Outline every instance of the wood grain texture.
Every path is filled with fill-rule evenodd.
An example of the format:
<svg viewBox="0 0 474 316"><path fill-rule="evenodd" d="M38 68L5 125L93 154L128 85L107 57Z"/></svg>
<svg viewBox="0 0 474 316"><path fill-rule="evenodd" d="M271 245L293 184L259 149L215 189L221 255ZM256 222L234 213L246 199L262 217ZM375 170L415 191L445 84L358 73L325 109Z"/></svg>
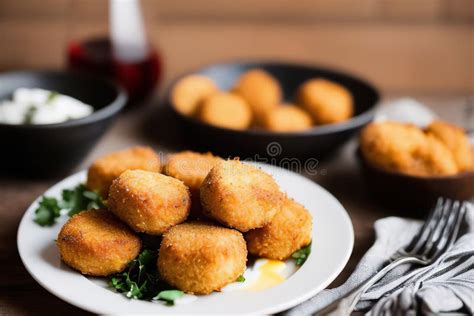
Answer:
<svg viewBox="0 0 474 316"><path fill-rule="evenodd" d="M379 23L371 24L348 23L294 24L234 22L230 23L208 22L204 23L184 22L157 22L149 31L152 41L158 44L164 57L166 78L170 79L177 74L206 64L233 59L265 59L286 60L330 66L349 71L371 80L385 91L396 92L412 91L425 92L454 93L474 91L474 36L472 30L464 25L442 25L432 24L396 25ZM67 25L60 21L2 20L0 24L1 41L5 44L0 52L0 69L31 68L59 68L63 66L66 43L70 33ZM96 34L107 31L103 24L90 23L79 28L85 34Z"/></svg>

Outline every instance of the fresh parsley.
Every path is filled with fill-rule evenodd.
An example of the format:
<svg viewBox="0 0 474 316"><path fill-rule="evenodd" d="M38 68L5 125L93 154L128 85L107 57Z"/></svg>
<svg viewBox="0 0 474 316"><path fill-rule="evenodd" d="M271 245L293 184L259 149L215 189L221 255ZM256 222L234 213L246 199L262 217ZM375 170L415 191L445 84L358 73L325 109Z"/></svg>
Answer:
<svg viewBox="0 0 474 316"><path fill-rule="evenodd" d="M41 226L52 226L60 215L62 210L67 211L69 216L76 214L84 210L104 207L104 203L101 198L97 193L87 190L84 184L81 184L72 189L67 189L63 190L61 199L52 198L52 197L43 196L39 203L39 205L35 212L35 217L34 221Z"/></svg>
<svg viewBox="0 0 474 316"><path fill-rule="evenodd" d="M102 199L96 192L90 191L86 188L84 184L81 184L73 189L66 189L62 191L62 200L60 203L61 208L69 210L69 216L75 215L81 211L89 209L95 209L104 207Z"/></svg>
<svg viewBox="0 0 474 316"><path fill-rule="evenodd" d="M175 300L183 296L184 292L170 288L170 286L160 279L156 266L156 262L158 254L157 251L146 249L140 253L137 259L132 260L125 271L114 275L109 278L109 286L118 292L123 294L130 299L151 300L160 300L166 302L167 305L173 305Z"/></svg>
<svg viewBox="0 0 474 316"><path fill-rule="evenodd" d="M38 207L35 211L35 217L34 221L41 226L52 226L60 215L61 208L59 207L57 199L43 196L39 203Z"/></svg>
<svg viewBox="0 0 474 316"><path fill-rule="evenodd" d="M293 253L291 257L296 260L295 261L296 265L300 266L301 265L306 261L311 252L311 242L305 247L304 247Z"/></svg>
<svg viewBox="0 0 474 316"><path fill-rule="evenodd" d="M246 279L245 278L243 275L240 275L237 279L236 281L239 282L245 282Z"/></svg>

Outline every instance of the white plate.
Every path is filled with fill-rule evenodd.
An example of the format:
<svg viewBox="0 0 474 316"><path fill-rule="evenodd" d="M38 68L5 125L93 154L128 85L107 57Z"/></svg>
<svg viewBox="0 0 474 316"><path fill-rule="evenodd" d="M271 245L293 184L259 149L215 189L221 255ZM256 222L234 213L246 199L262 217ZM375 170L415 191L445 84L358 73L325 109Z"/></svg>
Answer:
<svg viewBox="0 0 474 316"><path fill-rule="evenodd" d="M313 215L313 241L311 254L303 266L281 284L258 292L236 291L215 293L200 297L191 303L166 306L159 303L127 299L122 295L100 285L97 279L85 277L62 264L54 241L63 223L67 220L67 216L62 216L57 224L52 227L41 227L33 222L34 212L37 207L39 198L33 202L24 215L19 227L17 239L19 254L26 268L35 280L46 289L58 297L71 304L96 314L130 314L151 313L172 314L176 313L263 314L275 313L292 307L308 299L329 285L343 269L352 251L354 238L352 225L349 217L342 205L328 192L315 183L295 173L265 164L257 164L265 171L270 172L281 187L288 195L304 205ZM74 187L85 180L86 172L82 171L63 180L44 193L48 196L59 197L63 189Z"/></svg>

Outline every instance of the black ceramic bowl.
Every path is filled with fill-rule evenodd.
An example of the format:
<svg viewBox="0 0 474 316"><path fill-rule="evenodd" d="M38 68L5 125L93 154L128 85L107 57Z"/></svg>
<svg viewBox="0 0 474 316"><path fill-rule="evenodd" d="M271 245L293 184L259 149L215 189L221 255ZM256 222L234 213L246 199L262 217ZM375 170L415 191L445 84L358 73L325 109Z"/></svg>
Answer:
<svg viewBox="0 0 474 316"><path fill-rule="evenodd" d="M115 84L106 80L83 74L64 72L40 71L20 71L0 74L0 100L11 99L12 92L17 88L23 87L32 88L41 88L56 91L62 94L68 95L94 107L94 111L91 115L84 118L56 124L38 125L16 125L0 124L0 173L4 175L17 176L45 177L63 175L81 161L102 135L125 104L127 98L122 89Z"/></svg>
<svg viewBox="0 0 474 316"><path fill-rule="evenodd" d="M468 200L474 197L474 171L463 172L455 175L427 177L408 175L384 170L370 164L366 160L358 149L356 155L361 167L363 177L372 196L387 207L394 208L401 211L408 211L416 215L424 213L433 207L439 197L443 197L460 200Z"/></svg>
<svg viewBox="0 0 474 316"><path fill-rule="evenodd" d="M380 97L377 89L370 84L360 79L347 74L328 69L289 63L271 62L235 62L213 65L184 75L195 73L205 75L214 80L221 90L229 90L242 73L252 68L260 68L269 72L279 81L284 93L285 100L289 101L293 100L297 89L301 83L311 78L322 77L339 83L349 89L353 96L355 105L355 115L349 120L342 123L318 126L303 132L289 133L281 133L252 129L242 131L216 127L203 123L196 119L185 116L175 111L170 100L170 92L174 83L183 77L178 78L169 88L163 101L172 108L184 130L189 146L197 150L204 151L208 150L223 156L239 156L243 158L268 158L280 160L284 158L313 158L320 159L332 152L347 140L362 127L373 119L373 109Z"/></svg>

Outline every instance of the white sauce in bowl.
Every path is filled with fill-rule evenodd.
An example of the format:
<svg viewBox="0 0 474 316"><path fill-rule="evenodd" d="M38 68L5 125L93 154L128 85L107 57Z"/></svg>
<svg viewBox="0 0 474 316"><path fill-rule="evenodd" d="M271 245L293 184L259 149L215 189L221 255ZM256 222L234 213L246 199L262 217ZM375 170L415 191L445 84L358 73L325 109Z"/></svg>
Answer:
<svg viewBox="0 0 474 316"><path fill-rule="evenodd" d="M81 118L88 116L93 113L93 107L69 96L60 94L56 92L37 88L19 88L14 91L12 99L0 103L0 123L7 124L14 124L18 125L23 124L53 124Z"/></svg>

